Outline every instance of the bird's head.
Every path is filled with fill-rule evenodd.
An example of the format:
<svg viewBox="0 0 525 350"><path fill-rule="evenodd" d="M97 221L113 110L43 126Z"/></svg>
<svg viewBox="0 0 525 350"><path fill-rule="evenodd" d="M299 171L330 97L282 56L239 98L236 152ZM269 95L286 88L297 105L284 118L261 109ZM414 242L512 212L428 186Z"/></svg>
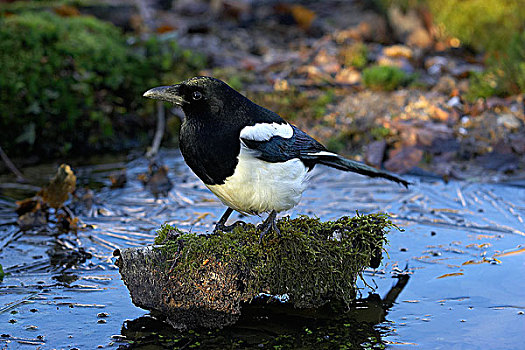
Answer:
<svg viewBox="0 0 525 350"><path fill-rule="evenodd" d="M246 98L234 90L221 80L209 77L202 76L192 78L175 85L155 87L145 92L143 96L154 99L169 102L182 108L187 118L204 118L209 117L214 118L218 118L223 114L226 102L230 107L243 102Z"/></svg>

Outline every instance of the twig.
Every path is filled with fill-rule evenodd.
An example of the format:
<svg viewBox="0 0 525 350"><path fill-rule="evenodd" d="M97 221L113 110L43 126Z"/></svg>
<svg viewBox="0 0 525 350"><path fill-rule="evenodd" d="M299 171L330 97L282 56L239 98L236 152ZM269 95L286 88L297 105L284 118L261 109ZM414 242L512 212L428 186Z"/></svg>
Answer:
<svg viewBox="0 0 525 350"><path fill-rule="evenodd" d="M30 294L16 301L6 304L4 307L0 308L0 314L1 314L21 304L31 302L31 299L38 295L38 292L33 292L35 293L30 293Z"/></svg>
<svg viewBox="0 0 525 350"><path fill-rule="evenodd" d="M0 239L0 252L7 246L12 242L17 240L17 239L23 235L23 231L22 231L17 227L18 228L13 228L9 230L7 234Z"/></svg>
<svg viewBox="0 0 525 350"><path fill-rule="evenodd" d="M161 141L163 137L165 128L165 111L164 106L162 102L157 102L157 126L154 138L153 143L150 149L146 154L146 158L152 158L157 154L160 147Z"/></svg>
<svg viewBox="0 0 525 350"><path fill-rule="evenodd" d="M0 156L4 162L11 172L13 172L17 178L18 183L19 182L27 182L27 181L23 176L22 174L16 167L8 157L6 153L3 150L1 146L0 147Z"/></svg>

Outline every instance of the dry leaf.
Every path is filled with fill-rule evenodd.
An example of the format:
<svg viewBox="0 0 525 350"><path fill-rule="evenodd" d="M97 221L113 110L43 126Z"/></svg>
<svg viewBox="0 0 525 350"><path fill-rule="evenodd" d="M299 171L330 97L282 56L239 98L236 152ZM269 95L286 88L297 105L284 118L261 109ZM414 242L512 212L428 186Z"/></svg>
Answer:
<svg viewBox="0 0 525 350"><path fill-rule="evenodd" d="M80 12L76 7L67 5L63 5L53 9L54 12L58 15L62 17L73 17L80 16Z"/></svg>
<svg viewBox="0 0 525 350"><path fill-rule="evenodd" d="M46 187L41 191L43 200L51 207L56 209L60 208L63 204L68 198L69 194L75 190L76 182L76 177L68 164L62 164L58 169L57 173Z"/></svg>
<svg viewBox="0 0 525 350"><path fill-rule="evenodd" d="M16 213L20 216L29 212L35 212L41 209L41 202L39 198L37 197L30 197L32 198L27 198L23 200L17 201L15 202L17 206L16 211Z"/></svg>
<svg viewBox="0 0 525 350"><path fill-rule="evenodd" d="M22 215L17 219L17 223L21 230L26 230L30 229L34 227L43 226L47 224L46 213L40 210L33 212L29 212Z"/></svg>
<svg viewBox="0 0 525 350"><path fill-rule="evenodd" d="M127 178L125 170L115 173L109 175L109 178L111 182L111 188L123 188L127 182Z"/></svg>
<svg viewBox="0 0 525 350"><path fill-rule="evenodd" d="M439 279L449 277L456 276L460 276L465 274L463 273L460 272L456 273L450 273L442 275L436 278Z"/></svg>
<svg viewBox="0 0 525 350"><path fill-rule="evenodd" d="M294 19L300 28L304 30L308 30L310 27L313 21L316 17L316 13L313 11L303 6L299 5L295 5L291 6L291 12Z"/></svg>

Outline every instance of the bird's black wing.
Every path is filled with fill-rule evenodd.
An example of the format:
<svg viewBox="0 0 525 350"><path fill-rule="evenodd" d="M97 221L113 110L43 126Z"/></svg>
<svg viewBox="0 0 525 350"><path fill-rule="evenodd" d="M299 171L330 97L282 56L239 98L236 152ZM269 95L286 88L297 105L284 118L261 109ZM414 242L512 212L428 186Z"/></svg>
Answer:
<svg viewBox="0 0 525 350"><path fill-rule="evenodd" d="M409 182L394 174L371 167L363 163L347 159L339 155L328 151L324 146L304 132L293 125L287 124L292 128L293 132L277 132L272 137L270 132L264 132L263 128L257 131L263 130L263 132L255 133L248 135L250 137L240 137L244 146L251 151L254 157L271 163L284 162L296 158L301 160L310 170L317 164L321 164L335 168L340 170L353 172L372 177L381 177L401 184L408 188Z"/></svg>
<svg viewBox="0 0 525 350"><path fill-rule="evenodd" d="M243 137L241 135L241 140L245 147L250 150L255 157L262 160L273 163L284 162L296 158L300 159L307 167L312 168L315 164L315 158L310 155L327 150L324 146L304 132L293 125L287 124L292 128L293 134L289 137L284 137L277 134L266 139L262 137L258 139Z"/></svg>

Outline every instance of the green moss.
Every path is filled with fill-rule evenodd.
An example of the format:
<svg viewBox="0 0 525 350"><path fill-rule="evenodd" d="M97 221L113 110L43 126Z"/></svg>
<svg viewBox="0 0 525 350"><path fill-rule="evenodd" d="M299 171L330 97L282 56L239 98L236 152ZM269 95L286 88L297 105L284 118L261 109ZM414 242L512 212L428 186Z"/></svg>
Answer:
<svg viewBox="0 0 525 350"><path fill-rule="evenodd" d="M278 295L288 294L292 303L298 307L317 306L332 298L348 303L355 298L355 281L364 268L369 265L372 258L381 252L381 248L386 241L385 234L393 225L386 214L371 214L352 217L343 217L335 221L322 222L318 219L302 216L296 219L282 218L278 223L281 233L280 238L272 233L264 237L263 242L259 243L259 232L254 225L236 228L233 232L210 235L183 234L175 228L165 224L159 231L155 243L164 245L158 247L163 253L165 258L157 264L170 275L170 280L175 280L182 286L202 285L202 276L209 275L209 269L232 269L242 285L243 299L248 301L262 292Z"/></svg>
<svg viewBox="0 0 525 350"><path fill-rule="evenodd" d="M357 42L342 48L339 54L342 62L346 66L352 66L356 68L361 69L367 65L368 61L368 48L365 44L361 42Z"/></svg>
<svg viewBox="0 0 525 350"><path fill-rule="evenodd" d="M474 48L479 51L497 51L504 50L507 45L514 35L524 29L525 17L525 7L521 1L513 0L494 0L490 1L482 0L452 0L430 1L428 0L424 2L429 8L434 16L435 21L438 25L442 25L447 34L457 37L462 42Z"/></svg>
<svg viewBox="0 0 525 350"><path fill-rule="evenodd" d="M351 144L351 135L350 135L345 132L340 132L331 137L326 140L325 145L328 150L337 153L345 153L346 149L349 144Z"/></svg>
<svg viewBox="0 0 525 350"><path fill-rule="evenodd" d="M0 128L5 131L1 146L11 155L27 155L28 151L34 154L48 156L64 153L103 149L120 149L136 145L136 141L146 130L154 128L153 104L147 102L141 95L149 87L185 78L203 66L203 58L179 48L174 40L164 40L154 37L131 45L118 28L93 17L81 16L65 18L46 12L29 11L0 18L0 106Z"/></svg>
<svg viewBox="0 0 525 350"><path fill-rule="evenodd" d="M390 135L391 131L389 128L382 126L376 126L370 130L370 135L376 140L383 140L387 138Z"/></svg>
<svg viewBox="0 0 525 350"><path fill-rule="evenodd" d="M411 81L412 77L399 68L392 66L373 66L367 68L363 70L363 81L366 87L376 90L380 90L391 91L396 89L401 86L405 85Z"/></svg>
<svg viewBox="0 0 525 350"><path fill-rule="evenodd" d="M517 94L525 91L525 30L520 34L516 34L508 44L506 48L502 53L489 58L488 63L489 67L486 72L473 74L470 79L470 86L467 98L473 100L480 97L484 98L496 95L499 96L505 96L513 94Z"/></svg>

